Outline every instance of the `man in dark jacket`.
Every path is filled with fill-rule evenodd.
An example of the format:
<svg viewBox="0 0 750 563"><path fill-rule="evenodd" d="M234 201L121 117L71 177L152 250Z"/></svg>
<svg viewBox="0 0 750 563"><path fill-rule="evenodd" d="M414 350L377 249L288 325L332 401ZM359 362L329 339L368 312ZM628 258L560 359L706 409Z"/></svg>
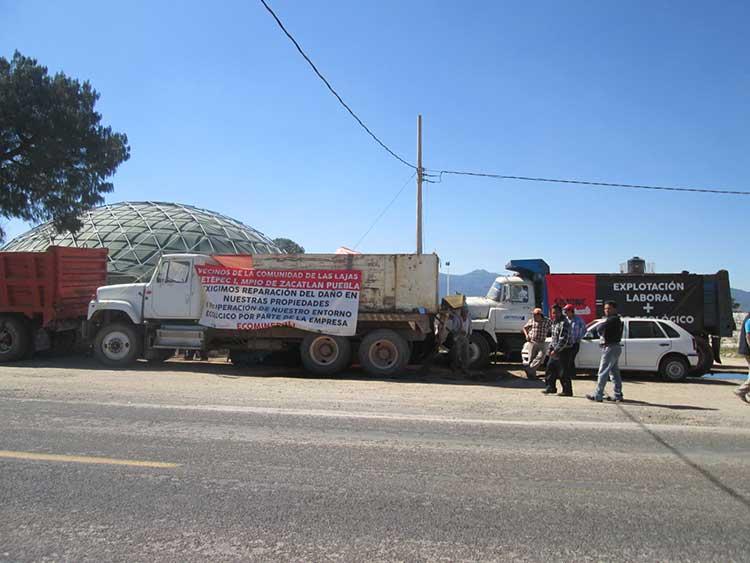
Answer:
<svg viewBox="0 0 750 563"><path fill-rule="evenodd" d="M617 311L617 307L615 301L607 301L604 306L605 318L589 329L599 336L602 351L595 394L587 394L586 399L599 402L603 400L604 389L608 380L612 379L614 386L614 401L619 402L623 401L622 386L622 381L619 368L619 360L622 350L621 341L624 325Z"/></svg>
<svg viewBox="0 0 750 563"><path fill-rule="evenodd" d="M747 403L750 403L750 313L748 313L742 323L740 334L738 351L740 355L744 356L748 366L748 379L734 391L739 398Z"/></svg>
<svg viewBox="0 0 750 563"><path fill-rule="evenodd" d="M549 358L546 370L546 386L542 393L547 394L557 393L556 379L560 378L562 386L562 391L559 396L572 397L572 385L567 368L571 349L571 329L569 321L565 318L559 305L554 305L551 311L551 341L549 347Z"/></svg>

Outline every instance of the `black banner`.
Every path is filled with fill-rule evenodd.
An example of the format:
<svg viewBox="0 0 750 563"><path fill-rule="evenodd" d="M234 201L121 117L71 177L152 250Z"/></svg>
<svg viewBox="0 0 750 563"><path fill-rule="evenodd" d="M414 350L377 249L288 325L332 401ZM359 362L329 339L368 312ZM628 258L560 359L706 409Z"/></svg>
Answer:
<svg viewBox="0 0 750 563"><path fill-rule="evenodd" d="M603 316L603 303L610 299L617 303L619 313L624 316L648 317L670 319L690 332L700 332L703 328L703 313L704 301L702 276L693 274L608 275L596 275L596 294L597 316Z"/></svg>

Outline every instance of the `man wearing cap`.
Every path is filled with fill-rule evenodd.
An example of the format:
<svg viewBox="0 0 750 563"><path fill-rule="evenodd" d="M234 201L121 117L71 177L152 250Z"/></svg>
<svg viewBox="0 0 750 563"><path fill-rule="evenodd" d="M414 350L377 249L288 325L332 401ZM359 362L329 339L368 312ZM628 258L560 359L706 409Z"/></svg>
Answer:
<svg viewBox="0 0 750 563"><path fill-rule="evenodd" d="M523 365L528 379L536 379L537 375L536 373L538 368L543 362L547 352L546 338L550 332L551 324L549 319L543 315L541 308L534 308L532 318L528 320L522 330L527 343L525 347L528 351L528 361Z"/></svg>
<svg viewBox="0 0 750 563"><path fill-rule="evenodd" d="M586 326L582 318L576 315L574 305L569 303L563 307L563 311L570 325L570 340L571 346L567 361L567 365L564 369L566 373L564 377L564 381L571 381L570 388L572 393L572 381L576 376L575 360L580 348L580 341L586 333Z"/></svg>

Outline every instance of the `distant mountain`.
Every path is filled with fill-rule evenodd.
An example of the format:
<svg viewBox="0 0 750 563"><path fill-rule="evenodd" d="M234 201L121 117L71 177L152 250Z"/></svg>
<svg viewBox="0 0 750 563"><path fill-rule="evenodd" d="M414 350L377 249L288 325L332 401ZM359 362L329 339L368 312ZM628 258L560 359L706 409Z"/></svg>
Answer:
<svg viewBox="0 0 750 563"><path fill-rule="evenodd" d="M452 294L458 292L470 296L484 296L496 278L501 274L480 269L461 275L450 274L450 290ZM739 303L741 311L750 311L750 291L741 290L736 288L731 288L731 294L733 299ZM447 277L445 273L440 273L439 288L441 297L445 296L447 292Z"/></svg>
<svg viewBox="0 0 750 563"><path fill-rule="evenodd" d="M479 269L462 275L451 274L450 279L450 294L461 293L468 296L485 296L493 282L500 274ZM441 272L439 282L439 289L441 298L447 294L447 275Z"/></svg>
<svg viewBox="0 0 750 563"><path fill-rule="evenodd" d="M734 288L731 288L731 294L733 299L740 304L739 310L746 312L750 311L750 291L746 291Z"/></svg>

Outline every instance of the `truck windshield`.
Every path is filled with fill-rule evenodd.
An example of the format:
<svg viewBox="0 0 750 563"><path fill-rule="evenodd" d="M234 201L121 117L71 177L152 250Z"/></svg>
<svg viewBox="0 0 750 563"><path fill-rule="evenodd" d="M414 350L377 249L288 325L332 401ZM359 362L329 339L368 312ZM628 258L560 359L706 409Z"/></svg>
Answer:
<svg viewBox="0 0 750 563"><path fill-rule="evenodd" d="M503 300L504 285L505 284L495 281L489 290L486 297L491 300L499 302Z"/></svg>

